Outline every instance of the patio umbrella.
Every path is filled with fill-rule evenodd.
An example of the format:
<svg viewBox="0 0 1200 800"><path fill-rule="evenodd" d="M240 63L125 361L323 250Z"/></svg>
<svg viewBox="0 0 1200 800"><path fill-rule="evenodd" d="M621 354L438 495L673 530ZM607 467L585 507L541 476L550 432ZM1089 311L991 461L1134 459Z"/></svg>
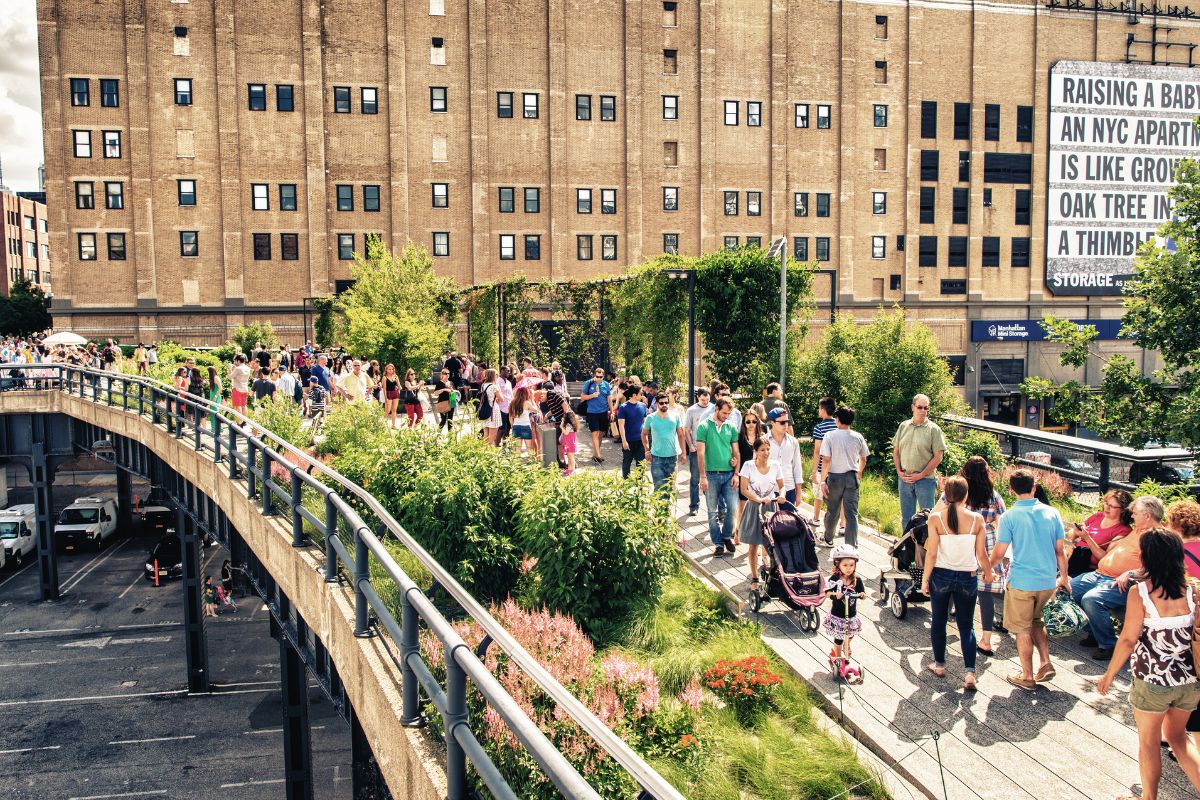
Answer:
<svg viewBox="0 0 1200 800"><path fill-rule="evenodd" d="M87 344L87 339L77 334L67 331L60 331L49 336L42 340L43 344L52 346L63 345L83 345Z"/></svg>

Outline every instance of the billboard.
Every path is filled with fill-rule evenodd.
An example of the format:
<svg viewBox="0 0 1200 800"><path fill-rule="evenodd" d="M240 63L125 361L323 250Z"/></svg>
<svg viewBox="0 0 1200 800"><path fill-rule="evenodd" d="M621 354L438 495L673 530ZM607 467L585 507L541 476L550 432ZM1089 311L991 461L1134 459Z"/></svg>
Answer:
<svg viewBox="0 0 1200 800"><path fill-rule="evenodd" d="M1040 320L971 320L971 342L995 341L1043 341L1048 338ZM1096 328L1098 340L1115 340L1119 338L1119 332L1123 321L1119 319L1098 319L1096 320L1072 320L1078 327L1089 326Z"/></svg>
<svg viewBox="0 0 1200 800"><path fill-rule="evenodd" d="M1050 71L1050 95L1046 251L1046 288L1053 295L1119 295L1125 280L1131 275L1136 251L1146 240L1155 240L1158 226L1171 218L1171 201L1167 194L1180 158L1200 156L1200 132L1192 122L1200 112L1200 72L1187 68L1109 63L1061 61Z"/></svg>

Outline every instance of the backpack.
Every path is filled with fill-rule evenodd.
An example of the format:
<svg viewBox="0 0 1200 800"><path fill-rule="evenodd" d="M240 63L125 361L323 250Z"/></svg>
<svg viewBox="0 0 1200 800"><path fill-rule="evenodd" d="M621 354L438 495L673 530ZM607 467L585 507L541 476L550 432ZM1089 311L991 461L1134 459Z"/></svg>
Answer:
<svg viewBox="0 0 1200 800"><path fill-rule="evenodd" d="M588 404L591 400L584 400L580 399L575 408L576 415L582 417L586 417L588 413ZM585 394L589 393L588 385L592 385L594 391L599 389L594 379L585 382L582 393Z"/></svg>
<svg viewBox="0 0 1200 800"><path fill-rule="evenodd" d="M488 393L488 389L494 386L494 384L488 383L483 386L481 390L479 404L476 415L478 419L486 421L491 419L493 415L493 404Z"/></svg>

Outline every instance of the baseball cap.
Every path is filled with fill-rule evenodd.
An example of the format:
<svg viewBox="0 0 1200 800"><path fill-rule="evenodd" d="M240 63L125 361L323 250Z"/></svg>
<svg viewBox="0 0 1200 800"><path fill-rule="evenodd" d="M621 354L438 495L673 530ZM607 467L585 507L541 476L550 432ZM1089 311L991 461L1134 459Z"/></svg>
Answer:
<svg viewBox="0 0 1200 800"><path fill-rule="evenodd" d="M776 421L782 417L787 416L789 412L784 408L780 407L776 407L767 414L768 419L772 422Z"/></svg>

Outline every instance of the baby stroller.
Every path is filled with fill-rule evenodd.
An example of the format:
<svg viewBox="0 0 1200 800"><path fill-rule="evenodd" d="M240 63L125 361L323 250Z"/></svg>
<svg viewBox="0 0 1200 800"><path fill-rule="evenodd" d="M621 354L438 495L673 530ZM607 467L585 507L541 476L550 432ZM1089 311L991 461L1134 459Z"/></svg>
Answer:
<svg viewBox="0 0 1200 800"><path fill-rule="evenodd" d="M906 525L902 537L888 549L892 568L882 573L880 579L880 596L897 619L903 619L906 615L909 603L925 601L929 598L918 591L924 576L925 545L927 540L929 509L922 509L912 516Z"/></svg>
<svg viewBox="0 0 1200 800"><path fill-rule="evenodd" d="M759 577L763 591L752 589L749 599L752 610L757 613L764 603L777 596L789 607L798 611L800 627L807 632L816 632L820 623L820 614L817 607L825 601L825 582L821 572L814 534L809 524L794 506L786 502L780 502L778 509L763 523L765 562L759 566Z"/></svg>

